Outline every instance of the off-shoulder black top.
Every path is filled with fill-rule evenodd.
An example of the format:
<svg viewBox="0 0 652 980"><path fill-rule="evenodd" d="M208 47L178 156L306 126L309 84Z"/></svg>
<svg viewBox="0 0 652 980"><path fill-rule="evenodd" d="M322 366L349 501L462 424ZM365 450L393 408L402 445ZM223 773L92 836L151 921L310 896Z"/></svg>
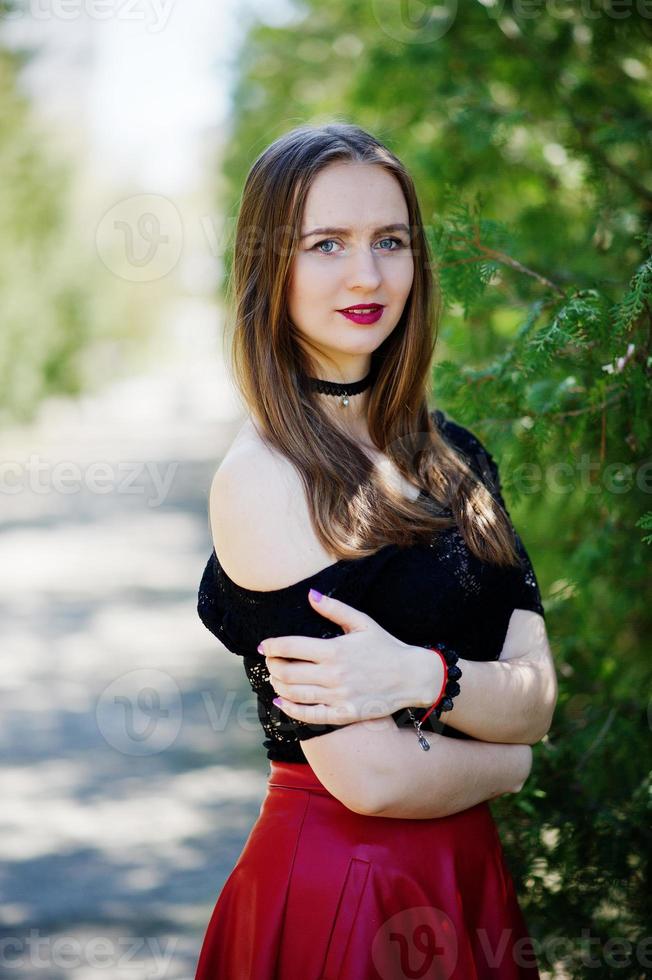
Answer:
<svg viewBox="0 0 652 980"><path fill-rule="evenodd" d="M521 566L506 568L483 562L469 551L459 530L454 527L437 532L431 543L406 548L391 544L366 557L340 560L298 582L269 592L243 588L227 577L213 549L200 580L197 610L201 620L228 650L242 657L247 678L256 696L268 759L306 763L299 742L338 729L342 725L313 725L291 719L271 703L276 694L270 682L265 659L255 649L266 637L292 635L331 638L344 632L313 610L307 596L311 586L367 613L385 629L407 644L426 646L441 641L450 645L463 659L481 661L498 660L512 611L518 608L544 614L537 580L524 544L515 530ZM475 471L507 512L501 492L499 470L492 456L472 432L437 410L431 414L442 435ZM432 714L424 724L423 729L452 737L469 738L454 727L454 708L438 722ZM392 713L397 726L412 726L406 708ZM427 709L413 709L418 719Z"/></svg>

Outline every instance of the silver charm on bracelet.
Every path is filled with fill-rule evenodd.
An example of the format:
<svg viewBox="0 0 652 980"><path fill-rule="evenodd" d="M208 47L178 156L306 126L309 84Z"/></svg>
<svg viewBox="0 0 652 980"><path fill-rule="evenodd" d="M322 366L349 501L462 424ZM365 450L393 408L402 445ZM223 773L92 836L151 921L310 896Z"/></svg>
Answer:
<svg viewBox="0 0 652 980"><path fill-rule="evenodd" d="M421 730L421 721L417 720L411 708L407 708L408 714L415 728L420 746L424 751L428 751L430 748L430 744Z"/></svg>

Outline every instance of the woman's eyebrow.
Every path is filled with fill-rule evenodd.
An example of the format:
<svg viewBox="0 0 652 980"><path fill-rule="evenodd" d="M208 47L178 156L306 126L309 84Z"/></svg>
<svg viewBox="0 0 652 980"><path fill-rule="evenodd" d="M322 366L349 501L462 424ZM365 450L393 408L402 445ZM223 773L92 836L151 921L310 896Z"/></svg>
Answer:
<svg viewBox="0 0 652 980"><path fill-rule="evenodd" d="M301 240L316 234L339 234L347 237L351 233L351 228L335 227L319 227L305 233L300 236ZM409 235L409 227L403 223L393 223L395 224L384 225L373 230L372 234L377 234L381 232L399 231L403 231Z"/></svg>

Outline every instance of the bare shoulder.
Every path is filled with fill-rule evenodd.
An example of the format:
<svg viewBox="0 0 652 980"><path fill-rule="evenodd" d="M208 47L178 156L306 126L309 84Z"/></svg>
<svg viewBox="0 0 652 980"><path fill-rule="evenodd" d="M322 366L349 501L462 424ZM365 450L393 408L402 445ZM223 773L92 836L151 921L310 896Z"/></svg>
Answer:
<svg viewBox="0 0 652 980"><path fill-rule="evenodd" d="M335 560L322 547L313 530L301 479L291 463L264 443L251 423L245 423L238 433L213 477L209 497L209 513L212 538L219 561L228 577L244 588L263 591L279 589L310 576Z"/></svg>

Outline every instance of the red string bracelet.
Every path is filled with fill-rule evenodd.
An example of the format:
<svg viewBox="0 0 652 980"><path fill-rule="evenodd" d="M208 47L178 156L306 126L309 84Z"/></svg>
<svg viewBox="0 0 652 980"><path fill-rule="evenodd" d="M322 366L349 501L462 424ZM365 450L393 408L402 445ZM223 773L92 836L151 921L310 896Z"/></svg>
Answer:
<svg viewBox="0 0 652 980"><path fill-rule="evenodd" d="M420 720L421 726L425 721L437 707L442 699L445 691L448 680L448 665L444 656L436 647L431 646L427 648L432 650L438 654L442 662L444 673L442 685L438 697L422 718Z"/></svg>
<svg viewBox="0 0 652 980"><path fill-rule="evenodd" d="M430 649L439 654L444 667L444 676L441 690L436 700L428 709L422 718L417 720L411 708L406 709L415 729L419 743L424 751L429 750L430 744L421 731L421 726L434 711L438 720L442 712L451 710L453 706L453 698L461 691L457 680L463 675L458 663L459 658L455 651L442 641L437 646L427 645L426 649Z"/></svg>

